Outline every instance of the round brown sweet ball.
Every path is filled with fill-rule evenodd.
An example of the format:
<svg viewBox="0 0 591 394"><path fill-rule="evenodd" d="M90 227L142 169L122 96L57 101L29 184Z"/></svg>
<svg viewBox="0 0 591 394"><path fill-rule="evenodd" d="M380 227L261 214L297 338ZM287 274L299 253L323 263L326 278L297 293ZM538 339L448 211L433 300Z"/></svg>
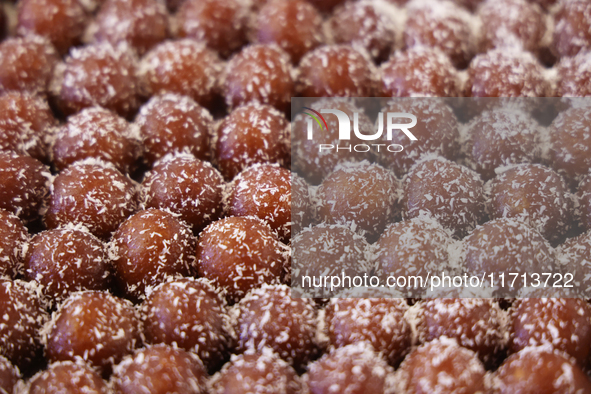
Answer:
<svg viewBox="0 0 591 394"><path fill-rule="evenodd" d="M450 232L445 230L436 220L425 215L389 225L385 230L375 245L375 260L377 267L377 272L385 282L389 276L401 276L412 275L422 277L425 281L429 272L433 273L444 271L450 272L450 260L449 249L453 242ZM405 285L401 282L403 288L399 291L406 291L412 294L421 293L423 289L417 288L413 282Z"/></svg>
<svg viewBox="0 0 591 394"><path fill-rule="evenodd" d="M176 14L178 26L178 36L193 38L205 43L210 48L218 52L222 57L226 58L241 47L247 42L246 31L249 14L249 9L244 3L238 0L186 0L179 8Z"/></svg>
<svg viewBox="0 0 591 394"><path fill-rule="evenodd" d="M591 48L591 4L584 0L562 0L558 2L559 6L555 13L555 26L553 36L553 44L555 52L561 57L574 56L580 52L585 51Z"/></svg>
<svg viewBox="0 0 591 394"><path fill-rule="evenodd" d="M221 173L229 181L245 168L256 163L276 163L282 166L288 166L290 161L289 136L289 124L284 115L271 106L253 103L238 107L222 121L217 130L217 139L214 145L214 156Z"/></svg>
<svg viewBox="0 0 591 394"><path fill-rule="evenodd" d="M370 242L374 242L382 233L388 224L394 222L400 215L399 199L400 195L400 183L392 172L378 165L363 161L363 162L343 164L325 178L317 190L318 212L320 220L330 224L343 224L364 235Z"/></svg>
<svg viewBox="0 0 591 394"><path fill-rule="evenodd" d="M515 301L510 310L511 319L510 342L510 350L515 353L529 346L550 344L556 349L563 351L576 359L582 369L588 364L591 353L591 307L584 299L568 298L526 298Z"/></svg>
<svg viewBox="0 0 591 394"><path fill-rule="evenodd" d="M44 336L46 358L51 362L71 360L82 360L94 367L105 376L109 375L113 365L117 364L124 356L132 352L135 347L141 344L140 322L137 311L130 301L124 300L103 291L84 291L73 294L60 306Z"/></svg>
<svg viewBox="0 0 591 394"><path fill-rule="evenodd" d="M57 123L47 102L39 97L16 91L13 91L0 95L0 150L10 150L22 154L27 154L43 162L47 162L47 141L52 137L54 127Z"/></svg>
<svg viewBox="0 0 591 394"><path fill-rule="evenodd" d="M23 248L29 238L28 231L18 217L4 209L0 209L0 277L5 276L13 279L23 272Z"/></svg>
<svg viewBox="0 0 591 394"><path fill-rule="evenodd" d="M126 294L126 298L137 301L145 297L146 289L165 281L167 277L188 276L194 264L196 241L189 227L170 213L162 210L150 208L134 215L121 224L111 239L111 257L114 267L119 288Z"/></svg>
<svg viewBox="0 0 591 394"><path fill-rule="evenodd" d="M322 297L335 294L327 288L315 288L307 282L306 276L318 278L322 276L338 276L345 275L351 277L370 272L371 267L366 256L368 247L366 239L352 231L348 228L340 225L331 225L321 224L314 227L308 227L298 234L292 239L292 270L298 284L303 283L304 288L298 290L302 290L307 294ZM342 287L353 287L349 284L345 283Z"/></svg>
<svg viewBox="0 0 591 394"><path fill-rule="evenodd" d="M316 394L328 394L336 392L349 394L378 393L393 393L394 381L393 370L381 354L376 352L369 343L362 341L339 348L334 349L324 355L319 359L308 366L308 371L304 378L310 392Z"/></svg>
<svg viewBox="0 0 591 394"><path fill-rule="evenodd" d="M265 283L273 284L279 283L287 259L285 246L278 241L276 233L262 220L252 217L229 217L212 223L201 232L197 247L197 270L198 276L210 279L213 283L226 291L226 299L231 303L239 301L250 289L258 287Z"/></svg>
<svg viewBox="0 0 591 394"><path fill-rule="evenodd" d="M128 356L114 368L114 372L111 380L115 392L119 394L133 394L143 392L154 394L181 393L192 394L206 394L206 387L207 373L200 359L195 354L163 344L159 344L141 349Z"/></svg>
<svg viewBox="0 0 591 394"><path fill-rule="evenodd" d="M422 45L437 48L451 59L452 64L457 68L462 69L466 68L472 58L479 51L478 35L476 31L474 17L465 9L451 1L415 0L409 3L407 7L408 18L404 30L404 42L408 48Z"/></svg>
<svg viewBox="0 0 591 394"><path fill-rule="evenodd" d="M71 361L61 361L50 364L45 370L40 371L31 378L27 385L27 393L34 394L57 394L62 393L81 394L86 393L109 394L110 390L107 384L96 371L85 364L80 362L75 363Z"/></svg>
<svg viewBox="0 0 591 394"><path fill-rule="evenodd" d="M398 129L392 133L392 139L380 141L389 144L398 144L404 147L403 152L393 152L383 149L377 154L377 161L385 167L392 170L399 177L403 177L410 169L423 155L434 154L442 156L450 160L456 160L460 150L459 142L460 138L458 120L449 106L439 100L414 98L410 100L406 99L394 100L389 101L386 107L382 109L380 113L409 113L415 115L418 121L417 125L408 130L418 139L414 141ZM387 125L387 120L384 116L382 124ZM408 119L401 119L400 123L408 122Z"/></svg>
<svg viewBox="0 0 591 394"><path fill-rule="evenodd" d="M588 174L581 182L578 191L578 197L580 206L579 208L581 216L581 222L583 226L586 230L591 230L591 174Z"/></svg>
<svg viewBox="0 0 591 394"><path fill-rule="evenodd" d="M193 230L197 234L210 223L218 219L223 212L222 196L225 183L219 172L208 162L200 160L189 154L183 153L177 153L173 155L167 155L155 163L153 169L145 175L142 185L145 196L145 207L163 209L168 210L174 214L179 215Z"/></svg>
<svg viewBox="0 0 591 394"><path fill-rule="evenodd" d="M49 168L45 166L40 162L33 158L28 156L24 156L11 152L0 151L0 185L0 209L4 209L16 215L25 223L31 222L39 218L45 211L47 207L47 200L49 196L49 186L51 175Z"/></svg>
<svg viewBox="0 0 591 394"><path fill-rule="evenodd" d="M181 348L196 353L210 372L217 370L227 359L234 335L230 323L230 318L226 309L226 303L223 294L206 279L183 278L175 281L158 285L147 297L142 307L145 339L147 343L163 343Z"/></svg>
<svg viewBox="0 0 591 394"><path fill-rule="evenodd" d="M303 97L373 97L377 83L376 69L367 55L347 45L326 45L313 50L305 55L299 64L298 77L296 81L296 95Z"/></svg>
<svg viewBox="0 0 591 394"><path fill-rule="evenodd" d="M554 245L559 244L565 237L568 232L572 228L573 202L572 197L562 177L552 170L539 164L520 164L501 173L487 184L487 193L491 198L488 206L492 220L503 217L514 218L520 218L537 230Z"/></svg>
<svg viewBox="0 0 591 394"><path fill-rule="evenodd" d="M295 173L291 173L291 230L290 234L297 234L304 228L309 226L313 221L312 203L310 197L309 186L304 179Z"/></svg>
<svg viewBox="0 0 591 394"><path fill-rule="evenodd" d="M60 171L77 161L89 158L97 158L114 164L120 172L127 173L132 172L137 166L137 162L142 150L139 136L136 129L128 124L126 120L109 110L99 107L85 108L75 115L70 116L65 124L56 132L52 146L52 156L55 167Z"/></svg>
<svg viewBox="0 0 591 394"><path fill-rule="evenodd" d="M331 17L327 20L327 27L330 32L331 40L336 44L348 44L368 52L375 61L379 63L387 59L390 55L394 47L397 31L397 27L392 19L377 3L365 0L365 1L346 3L341 7L337 8Z"/></svg>
<svg viewBox="0 0 591 394"><path fill-rule="evenodd" d="M304 298L292 298L289 287L285 285L263 285L262 287L252 290L233 308L232 313L234 329L237 335L236 352L243 353L247 351L261 351L265 347L269 347L298 371L304 370L308 362L315 358L319 351L316 335L317 314L313 300Z"/></svg>
<svg viewBox="0 0 591 394"><path fill-rule="evenodd" d="M35 281L43 286L42 293L51 300L54 306L67 298L71 293L81 290L108 290L110 283L112 269L107 256L105 245L93 235L83 230L70 228L66 229L48 230L35 235L27 245L24 259L25 276L27 280Z"/></svg>
<svg viewBox="0 0 591 394"><path fill-rule="evenodd" d="M412 333L410 324L405 317L408 307L405 299L395 298L333 298L325 309L324 324L330 345L338 348L363 341L369 342L375 350L382 353L390 365L396 366L410 350L412 343Z"/></svg>
<svg viewBox="0 0 591 394"><path fill-rule="evenodd" d="M550 126L548 132L550 136L550 159L552 167L560 174L564 177L571 186L576 187L591 167L591 130L588 125L591 121L591 107L584 108L571 108L558 114Z"/></svg>
<svg viewBox="0 0 591 394"><path fill-rule="evenodd" d="M322 121L322 126L312 120L308 112L297 114L292 124L293 133L292 138L293 163L291 168L309 182L315 185L321 183L324 178L334 170L338 163L344 162L368 160L372 158L371 153L352 151L345 149L331 149L319 150L320 144L332 145L333 147L342 146L354 146L368 142L359 138L353 133L348 142L339 140L339 123L337 115L324 113L326 127ZM342 111L352 120L358 114L358 128L361 134L368 135L375 134L373 122L369 118L362 108L357 105L352 99L344 98L321 98L309 106L312 110L320 112L324 109ZM312 139L308 139L308 132L309 124L312 124Z"/></svg>
<svg viewBox="0 0 591 394"><path fill-rule="evenodd" d="M461 238L485 220L485 199L483 191L483 183L478 174L468 168L439 157L435 157L420 162L412 168L404 182L403 215L407 218L413 218L425 213L431 215L445 227L451 229L456 237Z"/></svg>
<svg viewBox="0 0 591 394"><path fill-rule="evenodd" d="M5 394L12 394L15 387L21 376L19 371L16 367L11 364L9 360L4 357L0 355L0 393Z"/></svg>
<svg viewBox="0 0 591 394"><path fill-rule="evenodd" d="M284 112L290 108L291 98L294 94L293 72L288 55L278 46L274 44L254 44L246 47L230 59L226 66L223 84L223 91L226 103L230 109L234 108L249 102L256 102L270 105Z"/></svg>
<svg viewBox="0 0 591 394"><path fill-rule="evenodd" d="M49 318L44 301L40 297L39 287L32 282L26 282L19 280L12 281L8 280L0 280L0 310L2 310L2 324L0 324L0 356L4 356L22 371L27 370L40 354L42 348L39 338L39 331Z"/></svg>
<svg viewBox="0 0 591 394"><path fill-rule="evenodd" d="M300 378L292 367L280 358L268 348L263 348L261 352L257 352L232 356L232 360L210 379L210 394L217 394L233 393L240 394L252 393L263 394L281 393L286 394L300 394L302 390L302 383Z"/></svg>
<svg viewBox="0 0 591 394"><path fill-rule="evenodd" d="M174 93L190 97L202 106L209 107L214 99L218 89L218 80L222 71L222 64L216 53L206 47L204 43L191 39L180 39L182 40L166 41L152 48L143 58L140 64L139 71L142 87L142 94L146 97L168 93Z"/></svg>
<svg viewBox="0 0 591 394"><path fill-rule="evenodd" d="M539 273L556 271L555 256L554 252L550 245L538 231L516 218L498 218L479 226L463 240L463 252L462 256L467 269L471 274L478 275L487 274L491 272L506 273ZM522 286L523 282L517 281L514 289L501 288L498 290L512 292Z"/></svg>
<svg viewBox="0 0 591 394"><path fill-rule="evenodd" d="M503 354L506 347L507 328L506 323L507 319L505 313L499 306L498 302L491 299L469 298L437 298L424 301L418 304L417 327L419 340L422 344L444 336L455 339L459 345L474 351L486 366L493 367Z"/></svg>
<svg viewBox="0 0 591 394"><path fill-rule="evenodd" d="M543 73L543 68L533 55L518 48L510 47L505 47L488 51L475 57L468 68L468 78L465 84L465 96L470 97L544 97L551 95L551 88Z"/></svg>
<svg viewBox="0 0 591 394"><path fill-rule="evenodd" d="M559 60L555 67L557 76L557 80L556 95L560 97L583 97L591 95L591 52L582 52L572 57L564 57Z"/></svg>
<svg viewBox="0 0 591 394"><path fill-rule="evenodd" d="M488 388L485 379L485 368L473 351L459 346L455 340L446 337L442 337L417 348L405 358L397 372L401 392L418 394L439 393L466 393L487 392Z"/></svg>
<svg viewBox="0 0 591 394"><path fill-rule="evenodd" d="M322 18L314 7L305 0L292 0L288 1L278 0L271 0L261 7L256 18L252 41L264 44L274 43L280 46L291 58L292 63L298 64L303 56L320 45L324 42L324 36L322 28Z"/></svg>
<svg viewBox="0 0 591 394"><path fill-rule="evenodd" d="M518 109L498 108L480 114L467 125L467 161L469 166L480 174L482 178L486 181L495 177L495 169L513 164L537 162L541 153L538 145L540 136L539 128L534 120L528 114Z"/></svg>
<svg viewBox="0 0 591 394"><path fill-rule="evenodd" d="M67 115L79 112L86 107L101 106L127 118L134 115L139 106L139 81L137 75L137 60L126 44L120 44L113 46L109 43L100 43L72 49L69 55L57 69L52 84L52 92L56 97L59 108Z"/></svg>
<svg viewBox="0 0 591 394"><path fill-rule="evenodd" d="M108 239L123 221L136 211L138 206L138 195L137 184L109 164L95 159L87 159L70 166L59 174L54 180L48 210L44 218L46 226L50 229L58 228L69 223L80 224L88 228L92 234L102 239Z"/></svg>
<svg viewBox="0 0 591 394"><path fill-rule="evenodd" d="M591 259L589 256L589 250L591 250L591 230L580 235L569 239L559 246L556 253L558 259L563 264L565 275L569 273L573 275L574 280L573 287L575 292L586 297L591 293L591 278L588 274L591 267Z"/></svg>
<svg viewBox="0 0 591 394"><path fill-rule="evenodd" d="M567 355L547 345L545 346L530 346L507 358L493 376L494 394L512 394L516 393L533 394L580 393L591 392L591 383L581 368L577 366L575 361Z"/></svg>
<svg viewBox="0 0 591 394"><path fill-rule="evenodd" d="M225 200L226 212L228 216L254 216L263 220L276 232L282 240L288 242L291 236L291 175L290 171L273 164L256 164L242 171L231 183Z"/></svg>
<svg viewBox="0 0 591 394"><path fill-rule="evenodd" d="M42 95L47 93L54 68L59 60L59 56L51 44L47 39L37 36L28 36L26 37L14 37L6 39L0 43L0 92L4 92L13 90Z"/></svg>
<svg viewBox="0 0 591 394"><path fill-rule="evenodd" d="M457 97L459 93L457 73L450 60L445 54L438 49L422 46L415 46L403 52L397 52L386 62L380 66L381 80L378 92L380 96L389 97L407 97L412 96Z"/></svg>
<svg viewBox="0 0 591 394"><path fill-rule="evenodd" d="M209 137L213 132L213 119L210 113L189 97L175 94L165 94L152 97L146 104L141 107L135 122L139 130L144 146L144 159L150 166L169 153L182 152L190 153L197 158L203 160L209 159Z"/></svg>
<svg viewBox="0 0 591 394"><path fill-rule="evenodd" d="M522 47L525 50L535 53L539 50L542 43L542 39L546 33L547 27L546 16L541 7L534 3L523 0L485 0L478 10L478 15L482 21L482 27L481 31L482 37L482 50L486 51L493 48L514 45Z"/></svg>
<svg viewBox="0 0 591 394"><path fill-rule="evenodd" d="M140 56L159 43L169 37L169 16L165 6L160 0L106 0L102 5L95 19L96 27L94 34L94 39L99 42L107 41L114 45L121 42L127 42Z"/></svg>
<svg viewBox="0 0 591 394"><path fill-rule="evenodd" d="M65 54L73 46L80 44L83 34L88 22L88 16L80 0L21 0L18 4L18 12L17 33L22 36L34 34L45 37L53 44L60 54Z"/></svg>

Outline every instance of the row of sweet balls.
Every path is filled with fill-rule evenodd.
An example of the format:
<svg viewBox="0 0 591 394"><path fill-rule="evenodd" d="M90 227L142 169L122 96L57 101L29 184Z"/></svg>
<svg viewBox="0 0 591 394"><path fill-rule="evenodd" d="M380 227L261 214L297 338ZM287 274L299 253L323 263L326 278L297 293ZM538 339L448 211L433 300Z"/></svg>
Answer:
<svg viewBox="0 0 591 394"><path fill-rule="evenodd" d="M291 387L296 394L302 383L296 373L306 372L302 377L303 384L321 394L335 387L357 393L374 384L374 391L412 393L424 387L481 390L494 387L501 394L523 387L545 389L547 379L553 388L588 390L591 385L583 370L588 364L591 317L591 309L585 301L578 299L517 299L506 313L492 299L437 299L421 301L409 308L404 299L332 299L320 312L312 299L292 299L286 286L265 286L254 290L229 310L220 295L210 283L201 279L183 279L158 285L143 306L137 307L108 293L87 291L73 294L49 320L31 284L18 281L1 283L0 301L6 304L11 324L0 335L0 340L7 343L3 355L26 372L42 347L36 334L41 327L46 357L52 364L29 380L29 387L72 383L102 388L110 374L114 389L126 393L146 387L167 389L192 387L193 392L201 393L208 375L221 369L209 382L214 393L231 386L235 390L244 390L255 381L266 387ZM12 372L13 385L19 371L3 361L2 370ZM86 377L75 382L66 372L73 370ZM525 383L518 371L526 366L530 376ZM234 357L226 364L230 350L244 355ZM84 361L78 367L66 361ZM165 366L155 367L163 360L170 360ZM133 351L143 343L152 345ZM449 381L450 369L456 378ZM496 370L491 376L485 369Z"/></svg>
<svg viewBox="0 0 591 394"><path fill-rule="evenodd" d="M589 5L584 1L560 1L552 7L553 1L531 2L524 0L483 1L463 1L417 0L409 2L393 0L338 1L327 7L325 2L297 0L283 1L242 1L238 0L204 1L189 0L168 5L175 10L179 8L172 19L163 3L157 0L109 0L101 3L72 0L23 0L18 7L14 29L20 35L34 33L48 38L63 56L73 46L86 42L126 42L141 55L171 36L197 38L225 58L236 52L249 41L257 43L276 43L286 51L295 65L309 51L325 43L350 44L361 48L379 62L386 60L402 40L407 48L419 44L437 47L447 54L456 66L465 68L474 54L509 43L521 45L525 50L537 53L551 46L553 54L546 54L550 62L554 56L573 56L583 49L591 47ZM477 8L477 15L470 14ZM396 7L405 4L405 9Z"/></svg>
<svg viewBox="0 0 591 394"><path fill-rule="evenodd" d="M44 38L27 36L23 38L11 38L0 44L0 91L16 90L49 96L63 114L70 115L90 106L102 106L128 118L132 118L143 101L157 94L174 93L185 95L218 114L224 112L222 96L229 109L254 101L271 105L282 111L288 111L291 96L316 97L342 96L363 97L381 96L390 97L423 95L444 97L467 96L489 97L510 96L542 97L547 96L584 96L589 94L589 56L587 52L564 58L550 71L545 70L532 55L514 47L493 49L475 57L466 72L458 72L439 49L422 46L396 53L378 69L358 49L345 45L326 45L311 51L294 71L285 53L276 45L262 44L247 46L225 64L201 42L190 39L167 41L157 45L143 57L139 65L125 44L114 46L108 43L96 44L75 48L61 63Z"/></svg>

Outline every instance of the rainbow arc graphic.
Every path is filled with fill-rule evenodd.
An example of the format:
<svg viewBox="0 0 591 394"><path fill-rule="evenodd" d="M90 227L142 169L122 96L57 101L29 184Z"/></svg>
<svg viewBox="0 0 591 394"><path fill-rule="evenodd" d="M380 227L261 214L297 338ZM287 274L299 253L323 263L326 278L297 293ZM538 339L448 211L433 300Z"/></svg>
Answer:
<svg viewBox="0 0 591 394"><path fill-rule="evenodd" d="M319 119L320 118L324 124L326 132L327 130L328 132L328 128L326 120L324 118L319 112L308 107L302 107L306 110L311 112L313 113L306 112L302 112L305 114L313 118L318 124L321 130L323 127Z"/></svg>

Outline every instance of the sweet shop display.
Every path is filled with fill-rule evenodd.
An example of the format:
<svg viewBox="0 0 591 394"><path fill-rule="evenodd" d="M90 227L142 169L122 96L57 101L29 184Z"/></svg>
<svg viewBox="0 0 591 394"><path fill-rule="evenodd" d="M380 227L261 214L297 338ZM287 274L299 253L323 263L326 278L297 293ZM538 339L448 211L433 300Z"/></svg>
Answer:
<svg viewBox="0 0 591 394"><path fill-rule="evenodd" d="M587 0L0 0L0 394L86 393L115 394L591 394L591 103L582 97L591 95L591 3ZM440 277L462 278L465 271L481 280L475 290ZM430 287L416 284L427 275Z"/></svg>

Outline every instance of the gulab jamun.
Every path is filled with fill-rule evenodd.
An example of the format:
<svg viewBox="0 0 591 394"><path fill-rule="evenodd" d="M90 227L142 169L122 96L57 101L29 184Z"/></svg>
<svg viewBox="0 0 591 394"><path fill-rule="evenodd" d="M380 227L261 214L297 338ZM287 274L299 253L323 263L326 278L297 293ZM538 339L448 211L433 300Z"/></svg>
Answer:
<svg viewBox="0 0 591 394"><path fill-rule="evenodd" d="M263 348L261 352L254 352L246 354L236 355L232 355L231 361L224 365L222 369L211 378L210 383L210 390L211 394L239 393L256 393L265 394L269 393L300 394L302 391L302 383L300 378L291 366L280 358L270 348Z"/></svg>
<svg viewBox="0 0 591 394"><path fill-rule="evenodd" d="M556 249L557 258L562 264L566 280L566 274L573 274L573 280L571 283L575 292L587 298L591 291L591 276L588 274L591 269L591 259L589 256L589 250L591 250L591 230L580 235L567 240Z"/></svg>
<svg viewBox="0 0 591 394"><path fill-rule="evenodd" d="M581 52L591 48L591 4L584 0L562 0L558 2L558 8L555 12L555 26L553 34L553 45L556 53L561 57L574 56Z"/></svg>
<svg viewBox="0 0 591 394"><path fill-rule="evenodd" d="M232 313L234 328L237 334L236 352L242 353L248 350L256 350L260 351L265 347L270 347L283 359L288 362L298 371L304 370L307 363L315 358L319 351L316 335L317 314L313 300L304 298L292 298L290 288L285 285L264 285L260 288L253 289L233 308Z"/></svg>
<svg viewBox="0 0 591 394"><path fill-rule="evenodd" d="M145 341L153 344L162 343L178 347L197 354L210 372L217 370L227 359L229 350L232 346L234 333L231 326L223 293L209 281L203 278L196 279L190 278L186 278L161 284L154 288L148 295L142 306Z"/></svg>
<svg viewBox="0 0 591 394"><path fill-rule="evenodd" d="M301 60L295 87L297 95L304 97L373 97L377 81L377 72L373 64L367 55L347 45L326 45L318 48L306 54Z"/></svg>
<svg viewBox="0 0 591 394"><path fill-rule="evenodd" d="M115 45L121 42L127 42L140 56L170 35L169 18L166 7L161 1L155 0L105 0L95 18L96 30L94 34L94 39L99 42L105 41Z"/></svg>
<svg viewBox="0 0 591 394"><path fill-rule="evenodd" d="M483 182L477 173L463 166L439 157L424 159L416 164L410 171L404 182L403 207L403 218L413 218L423 214L430 214L445 227L451 229L456 237L461 238L485 220L485 198L483 190Z"/></svg>
<svg viewBox="0 0 591 394"><path fill-rule="evenodd" d="M581 223L586 230L591 230L591 174L589 174L583 178L578 189L579 207L581 218Z"/></svg>
<svg viewBox="0 0 591 394"><path fill-rule="evenodd" d="M256 17L252 41L264 44L275 43L288 53L293 63L298 64L303 56L320 45L324 42L324 35L322 27L322 18L318 12L307 0L292 0L288 1L278 0L269 0L261 7Z"/></svg>
<svg viewBox="0 0 591 394"><path fill-rule="evenodd" d="M369 343L362 341L332 350L308 366L308 371L304 378L310 392L316 394L329 394L335 392L351 394L376 393L394 393L395 378L392 369L381 354L376 352Z"/></svg>
<svg viewBox="0 0 591 394"><path fill-rule="evenodd" d="M49 168L45 166L40 162L32 157L20 155L9 151L0 151L0 185L0 209L4 209L18 216L24 223L28 223L37 219L44 214L47 208L47 202L49 195L49 185L52 178Z"/></svg>
<svg viewBox="0 0 591 394"><path fill-rule="evenodd" d="M487 183L487 194L490 198L489 207L490 215L492 219L504 217L513 218L520 218L536 229L554 245L558 244L563 240L572 226L573 206L573 197L563 179L559 174L550 169L539 164L520 164L506 170Z"/></svg>
<svg viewBox="0 0 591 394"><path fill-rule="evenodd" d="M272 284L279 283L287 258L287 247L280 243L276 234L267 224L258 218L250 217L229 217L212 223L201 232L197 246L197 273L199 277L205 277L225 290L227 299L231 304L243 298L250 289L258 287L265 283Z"/></svg>
<svg viewBox="0 0 591 394"><path fill-rule="evenodd" d="M241 0L187 0L180 5L176 14L178 26L178 36L192 38L204 43L210 48L219 52L222 57L227 57L246 43L246 31L248 19L248 8Z"/></svg>
<svg viewBox="0 0 591 394"><path fill-rule="evenodd" d="M138 132L125 119L106 109L98 107L84 109L75 115L70 116L65 124L56 132L52 148L52 156L54 165L60 171L77 161L94 157L114 164L118 170L124 173L131 173L137 166L137 162L141 153L141 146Z"/></svg>
<svg viewBox="0 0 591 394"><path fill-rule="evenodd" d="M338 348L364 341L370 342L374 349L382 353L391 366L396 366L410 350L413 341L411 327L404 314L409 310L405 299L395 298L333 298L324 310L324 326L331 346Z"/></svg>
<svg viewBox="0 0 591 394"><path fill-rule="evenodd" d="M378 165L365 162L350 163L337 166L336 170L326 177L318 188L316 197L318 201L318 213L320 220L330 224L339 224L351 226L352 230L363 234L370 242L374 242L382 233L388 224L395 221L400 213L399 199L400 191L400 183L392 172Z"/></svg>
<svg viewBox="0 0 591 394"><path fill-rule="evenodd" d="M108 239L121 223L138 209L138 192L137 184L120 172L111 164L92 158L75 163L61 172L55 179L52 185L52 191L48 209L44 219L46 225L50 230L70 223L83 225L88 228L91 233L101 239Z"/></svg>
<svg viewBox="0 0 591 394"><path fill-rule="evenodd" d="M274 44L254 44L246 47L230 59L226 66L223 82L223 92L227 106L231 109L249 102L256 102L270 105L284 112L290 108L291 98L294 94L293 72L288 55L278 46Z"/></svg>
<svg viewBox="0 0 591 394"><path fill-rule="evenodd" d="M214 156L221 173L229 181L245 168L256 163L277 163L282 166L287 166L289 162L289 123L281 113L271 106L253 103L239 107L231 112L219 125L217 129L217 138L214 145Z"/></svg>
<svg viewBox="0 0 591 394"><path fill-rule="evenodd" d="M436 48L449 57L453 65L460 69L465 69L479 48L478 36L475 26L474 17L466 10L450 1L416 0L410 2L407 7L408 18L404 28L404 41L408 48L422 45Z"/></svg>
<svg viewBox="0 0 591 394"><path fill-rule="evenodd" d="M467 137L466 143L467 147L466 161L471 168L480 174L485 181L496 177L495 169L513 164L537 162L541 154L538 144L541 135L539 128L533 118L524 112L517 109L501 108L497 108L480 114L470 121L465 130Z"/></svg>
<svg viewBox="0 0 591 394"><path fill-rule="evenodd" d="M133 394L147 392L154 394L171 394L175 393L198 394L206 394L206 387L207 373L200 359L194 354L184 350L161 344L140 349L128 356L114 368L114 372L111 379L115 392L121 394Z"/></svg>
<svg viewBox="0 0 591 394"><path fill-rule="evenodd" d="M182 40L166 41L154 47L142 58L139 68L142 95L148 98L152 96L168 93L174 93L189 96L199 104L206 107L211 105L219 89L219 79L223 69L222 64L217 55L202 42L191 39L180 39Z"/></svg>
<svg viewBox="0 0 591 394"><path fill-rule="evenodd" d="M66 54L71 47L80 44L89 18L82 1L76 0L20 0L18 6L18 20L16 30L19 35L24 36L33 34L45 37L53 44L60 54Z"/></svg>
<svg viewBox="0 0 591 394"><path fill-rule="evenodd" d="M380 66L381 80L378 90L378 95L386 97L413 97L417 96L440 97L455 97L459 96L458 78L457 73L448 57L438 49L421 46L416 46L405 51L396 53L386 62Z"/></svg>
<svg viewBox="0 0 591 394"><path fill-rule="evenodd" d="M28 280L35 281L43 286L42 292L54 306L67 298L71 293L81 290L109 290L111 275L111 267L104 243L88 232L80 229L69 228L44 231L34 236L27 245L24 260L25 276Z"/></svg>
<svg viewBox="0 0 591 394"><path fill-rule="evenodd" d="M8 38L0 43L0 92L4 92L14 90L32 94L45 95L48 91L53 71L59 60L59 56L49 41L44 38L34 35L32 36Z"/></svg>
<svg viewBox="0 0 591 394"><path fill-rule="evenodd" d="M3 276L14 279L18 275L23 273L23 248L29 238L28 231L18 217L6 210L0 208L0 277Z"/></svg>
<svg viewBox="0 0 591 394"><path fill-rule="evenodd" d="M66 393L79 394L86 393L109 394L110 390L108 385L95 370L83 363L79 362L75 363L71 361L61 361L50 364L45 370L40 371L31 378L27 385L27 393L34 394L53 394Z"/></svg>
<svg viewBox="0 0 591 394"><path fill-rule="evenodd" d="M442 337L417 348L406 357L397 372L398 386L401 392L418 394L439 393L469 393L486 392L488 389L485 378L486 371L483 365L473 351L459 346L455 340L446 337Z"/></svg>
<svg viewBox="0 0 591 394"><path fill-rule="evenodd" d="M188 276L194 264L196 241L189 226L179 220L170 213L162 210L150 208L139 212L130 217L120 225L111 238L110 249L111 260L114 267L116 280L120 289L126 294L127 298L136 301L145 297L146 288L161 283L169 277Z"/></svg>
<svg viewBox="0 0 591 394"><path fill-rule="evenodd" d="M560 97L583 97L591 95L591 52L582 52L572 57L564 57L559 60L555 67L557 76L557 80L556 95Z"/></svg>
<svg viewBox="0 0 591 394"><path fill-rule="evenodd" d="M53 137L54 129L58 122L54 117L48 103L42 98L25 93L14 91L0 95L0 150L10 150L22 154L29 155L43 162L48 162L48 143Z"/></svg>
<svg viewBox="0 0 591 394"><path fill-rule="evenodd" d="M144 196L144 204L146 208L155 208L169 210L190 225L194 232L198 233L210 223L220 217L223 209L222 196L225 185L222 176L209 162L202 161L187 153L177 153L172 155L167 155L155 163L153 169L146 174L142 184Z"/></svg>
<svg viewBox="0 0 591 394"><path fill-rule="evenodd" d="M11 364L9 360L4 357L0 355L0 394L12 394L15 387L21 376L19 371L16 367Z"/></svg>
<svg viewBox="0 0 591 394"><path fill-rule="evenodd" d="M189 153L202 160L206 160L210 158L209 145L209 136L213 134L213 118L207 110L195 102L192 98L175 94L165 94L152 97L146 104L141 107L135 120L144 146L144 159L150 167L158 160L170 153L181 152Z"/></svg>
<svg viewBox="0 0 591 394"><path fill-rule="evenodd" d="M550 126L548 132L550 136L550 158L551 166L560 174L565 177L568 183L572 186L576 187L581 179L585 176L591 167L591 130L589 126L591 123L591 108L584 108L571 108L559 113Z"/></svg>
<svg viewBox="0 0 591 394"><path fill-rule="evenodd" d="M0 355L5 357L22 371L28 370L41 353L42 347L40 340L40 330L49 318L46 308L45 300L40 296L40 288L33 282L26 282L19 280L12 281L8 280L0 280L0 309L2 313L2 322L0 326Z"/></svg>
<svg viewBox="0 0 591 394"><path fill-rule="evenodd" d="M291 235L291 213L292 209L291 186L291 175L290 171L273 164L256 164L247 168L234 178L226 194L225 209L228 216L255 216L265 221L275 231L284 242L289 242Z"/></svg>
<svg viewBox="0 0 591 394"><path fill-rule="evenodd" d="M139 313L129 301L114 296L107 292L101 291L85 291L74 293L61 305L44 332L45 354L49 362L82 360L94 367L104 376L108 376L113 366L142 342L141 335Z"/></svg>
<svg viewBox="0 0 591 394"><path fill-rule="evenodd" d="M395 23L388 13L382 12L382 8L375 2L367 1L363 1L346 3L341 7L337 8L327 22L328 29L332 40L335 44L349 44L355 48L359 48L367 52L378 63L387 59L391 53L395 45L399 27Z"/></svg>

